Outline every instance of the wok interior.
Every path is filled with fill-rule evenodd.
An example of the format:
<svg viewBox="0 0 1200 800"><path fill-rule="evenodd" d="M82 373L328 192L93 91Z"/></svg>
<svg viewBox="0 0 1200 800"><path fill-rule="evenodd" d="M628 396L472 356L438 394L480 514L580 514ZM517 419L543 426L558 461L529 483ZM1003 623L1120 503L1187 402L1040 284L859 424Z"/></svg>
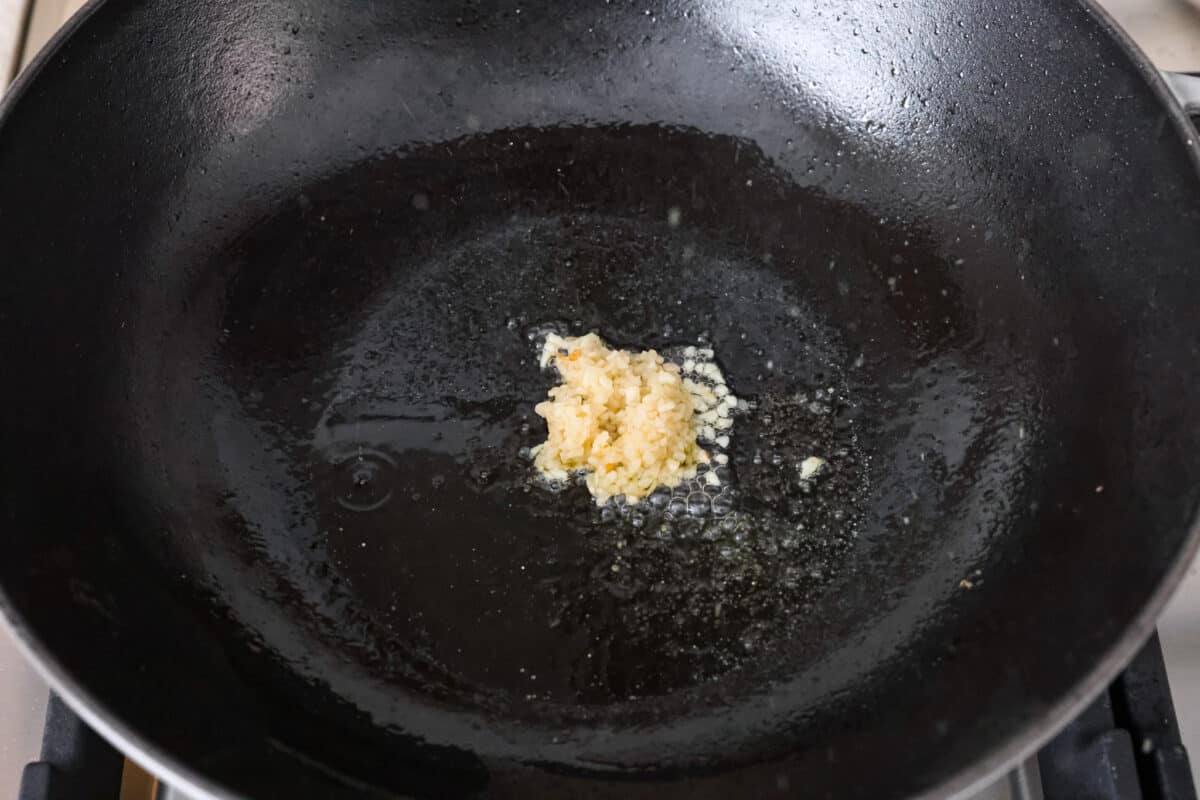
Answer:
<svg viewBox="0 0 1200 800"><path fill-rule="evenodd" d="M232 279L195 299L200 329L182 324L164 349L162 418L144 427L163 464L196 464L189 481L208 490L176 510L173 531L207 520L205 538L262 567L318 614L296 613L291 594L279 599L285 625L304 627L334 652L355 652L372 675L454 702L535 721L671 718L695 706L697 694L752 692L824 654L831 581L879 580L855 574L851 551L894 539L972 493L960 477L1007 496L1020 455L1025 396L987 397L988 381L1017 387L1022 379L1003 353L993 376L974 372L988 353L947 354L972 343L973 330L945 267L922 246L783 182L752 144L680 130L508 130L371 162L301 192L281 213L239 237L213 260ZM718 352L736 393L758 404L734 432L729 515L682 514L648 504L638 509L598 509L582 488L551 492L537 482L524 451L546 437L534 409L551 380L537 369L538 331L555 324L640 348L709 342ZM180 417L219 420L211 441L153 439ZM814 491L802 491L797 465L816 451L836 465ZM986 423L1001 430L1013 450L997 459L980 430ZM813 246L833 224L862 243ZM870 614L882 591L851 592ZM221 308L219 337L211 325L210 303ZM187 352L207 340L207 358Z"/></svg>
<svg viewBox="0 0 1200 800"><path fill-rule="evenodd" d="M991 184L956 185L953 198L889 194L889 184L924 184L913 165L837 142L864 132L798 128L788 107L763 102L734 133L722 129L729 95L687 91L728 72L717 55L668 99L656 92L590 114L619 124L546 119L539 93L521 123L427 136L494 116L520 119L523 67L500 75L460 113L445 101L384 115L370 98L396 96L421 68L334 71L313 106L284 102L246 131L213 114L197 125L173 107L138 106L151 142L181 140L182 158L144 166L134 187L76 143L54 196L74 208L79 230L36 249L13 233L37 225L22 203L2 230L23 265L22 294L54 303L54 314L14 305L5 319L7 361L39 391L8 414L5 432L24 460L4 466L13 555L0 569L9 603L122 719L221 779L249 786L298 755L387 789L537 785L568 791L574 776L630 771L663 777L734 770L749 787L845 767L844 790L859 792L862 764L883 765L899 731L930 752L910 758L902 781L917 787L1028 721L1058 698L1133 615L1180 543L1194 504L1181 457L1191 432L1173 437L1162 390L1190 373L1132 358L1161 339L1180 308L1161 295L1154 322L1125 298L1141 277L1096 244L1063 240L1046 220L1028 218ZM525 493L518 451L540 436L531 408L548 385L525 333L543 323L596 332L625 347L666 347L707 337L736 393L767 403L832 386L842 399L827 427L806 430L803 444L853 444L853 481L806 500L822 525L791 552L753 552L768 589L735 587L732 618L719 620L710 599L721 541L658 549L635 542L636 565L674 594L641 604L638 585L614 585L603 548L635 532L595 540L587 496ZM766 508L789 491L748 422L734 446L734 474L745 502ZM56 117L32 97L0 165L53 163L36 132ZM92 113L93 147L138 151L98 108ZM555 625L555 585L586 596L583 615ZM366 450L375 458L367 496L343 469ZM741 90L769 101L775 87L770 69L749 73ZM654 613L692 602L694 585L705 601L693 617ZM199 733L215 716L235 724L221 741ZM1158 246L1132 231L1122 243L1127 257ZM44 192L24 167L7 191ZM800 586L779 590L782 567L803 568ZM593 100L579 74L553 80ZM1082 593L1075 577L1124 592ZM131 669L146 677L136 693L123 681ZM330 38L358 36L351 21Z"/></svg>
<svg viewBox="0 0 1200 800"><path fill-rule="evenodd" d="M752 142L650 126L511 130L465 138L362 163L298 190L275 214L228 238L210 258L183 315L147 362L144 384L161 387L137 426L143 493L165 499L178 482L198 490L171 502L161 523L173 540L165 569L211 576L219 601L257 647L337 694L368 700L379 721L448 746L481 723L504 738L476 734L479 750L506 757L555 739L552 758L579 767L599 759L649 765L735 762L770 754L833 697L870 681L894 649L921 647L932 605L957 601L983 568L987 537L1029 512L1021 502L1040 425L1017 351L988 342L948 262L918 229L893 230L851 206L791 184ZM711 343L736 394L757 404L733 435L731 473L740 527L642 508L623 515L597 509L582 487L556 493L539 486L522 451L544 439L545 427L532 411L551 381L537 369L538 332L554 324L639 348ZM816 451L833 465L814 491L800 491L798 463ZM610 753L594 732L602 724L625 733Z"/></svg>

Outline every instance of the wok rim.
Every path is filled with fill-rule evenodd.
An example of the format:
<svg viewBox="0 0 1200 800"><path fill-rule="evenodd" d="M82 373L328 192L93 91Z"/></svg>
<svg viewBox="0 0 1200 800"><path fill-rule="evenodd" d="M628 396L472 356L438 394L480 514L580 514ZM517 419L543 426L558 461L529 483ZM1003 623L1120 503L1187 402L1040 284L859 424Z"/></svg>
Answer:
<svg viewBox="0 0 1200 800"><path fill-rule="evenodd" d="M1176 592L1200 551L1200 512L1198 508L1173 563L1127 627L1072 690L1037 717L1022 724L984 756L947 775L928 789L909 796L909 800L966 800L1033 755L1109 686L1155 631L1159 617ZM184 792L194 800L226 800L241 796L159 747L149 737L128 724L76 681L22 617L0 584L0 628L6 631L22 656L67 706L121 753L173 789ZM1156 96L1190 156L1195 173L1200 179L1200 138L1158 69L1097 0L1062 0L1081 4L1103 33L1115 40ZM0 98L0 130L45 67L107 0L89 0L51 37Z"/></svg>

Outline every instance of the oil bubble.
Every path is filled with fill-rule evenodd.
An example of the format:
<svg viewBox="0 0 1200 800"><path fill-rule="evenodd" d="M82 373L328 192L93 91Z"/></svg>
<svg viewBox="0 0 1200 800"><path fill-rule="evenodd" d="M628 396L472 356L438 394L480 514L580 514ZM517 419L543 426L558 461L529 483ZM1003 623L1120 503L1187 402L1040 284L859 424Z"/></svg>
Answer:
<svg viewBox="0 0 1200 800"><path fill-rule="evenodd" d="M360 513L371 512L383 507L392 499L394 492L389 486L388 473L396 467L395 460L382 451L363 449L351 455L342 458L335 465L335 477L338 487L334 495L338 504L347 510Z"/></svg>

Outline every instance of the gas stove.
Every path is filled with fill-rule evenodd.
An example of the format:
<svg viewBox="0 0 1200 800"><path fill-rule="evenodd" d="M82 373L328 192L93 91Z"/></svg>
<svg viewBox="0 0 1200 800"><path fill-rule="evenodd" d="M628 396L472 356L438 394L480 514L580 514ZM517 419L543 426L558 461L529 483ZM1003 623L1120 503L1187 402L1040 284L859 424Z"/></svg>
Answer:
<svg viewBox="0 0 1200 800"><path fill-rule="evenodd" d="M1050 742L1005 777L960 800L1194 800L1197 795L1185 744L1200 752L1200 621L1200 577L1194 569L1162 626L1167 655L1156 634L1108 690ZM0 799L45 800L109 797L124 800L186 800L111 747L74 714L20 658L4 632L0 630ZM1161 69L1200 69L1200 0L1099 0ZM85 0L0 0L0 88L33 57L42 44L83 4ZM1185 718L1182 729L1174 710L1179 701ZM1168 670L1177 685L1168 684Z"/></svg>

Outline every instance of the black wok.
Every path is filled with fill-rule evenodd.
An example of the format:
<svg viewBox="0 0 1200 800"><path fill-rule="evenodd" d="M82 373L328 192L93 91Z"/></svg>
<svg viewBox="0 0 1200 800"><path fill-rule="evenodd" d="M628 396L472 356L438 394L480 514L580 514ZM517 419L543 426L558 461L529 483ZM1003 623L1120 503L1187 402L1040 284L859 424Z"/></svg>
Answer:
<svg viewBox="0 0 1200 800"><path fill-rule="evenodd" d="M1192 553L1199 488L1200 182L1192 133L1159 79L1092 6L1071 2L461 2L192 2L92 3L13 88L0 113L0 351L8 379L1 417L2 608L24 645L61 692L103 732L177 784L208 796L894 797L962 791L1034 748L1114 674L1145 636ZM535 365L538 334L594 331L622 347L712 346L734 392L754 404L733 431L729 494L623 511L598 509L579 486L555 493L532 479L526 453L545 433L533 409L553 380ZM831 465L813 487L797 480L798 461L816 453Z"/></svg>

